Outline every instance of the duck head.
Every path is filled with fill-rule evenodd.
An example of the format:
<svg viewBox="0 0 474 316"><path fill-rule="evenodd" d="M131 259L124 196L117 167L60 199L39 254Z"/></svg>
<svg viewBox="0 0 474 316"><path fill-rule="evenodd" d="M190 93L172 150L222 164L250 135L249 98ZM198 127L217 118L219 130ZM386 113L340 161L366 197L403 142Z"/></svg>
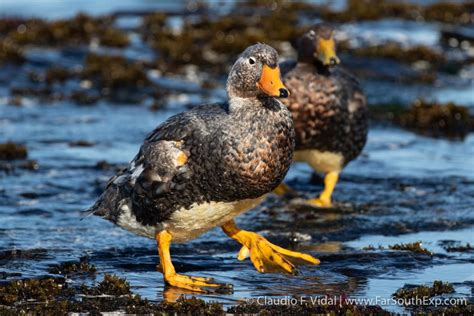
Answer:
<svg viewBox="0 0 474 316"><path fill-rule="evenodd" d="M229 97L239 97L243 98L262 97L289 97L289 90L283 85L278 64L278 54L276 50L270 46L265 44L256 44L249 47L242 53L234 64L229 74L227 82L227 90Z"/></svg>
<svg viewBox="0 0 474 316"><path fill-rule="evenodd" d="M334 66L340 63L340 61L336 54L336 45L334 37L334 30L330 25L321 23L314 26L299 39L297 48L298 50L298 61L308 62L317 61L325 66Z"/></svg>

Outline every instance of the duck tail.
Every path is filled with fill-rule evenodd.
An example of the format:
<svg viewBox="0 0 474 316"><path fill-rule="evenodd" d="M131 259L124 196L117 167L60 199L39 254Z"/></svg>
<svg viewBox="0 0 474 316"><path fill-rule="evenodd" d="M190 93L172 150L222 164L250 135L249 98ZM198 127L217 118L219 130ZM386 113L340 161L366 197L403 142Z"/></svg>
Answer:
<svg viewBox="0 0 474 316"><path fill-rule="evenodd" d="M114 185L110 185L102 194L98 199L94 205L84 211L84 216L81 220L89 217L92 215L98 216L115 222L121 212L120 208L123 204L126 196L123 191L119 187Z"/></svg>
<svg viewBox="0 0 474 316"><path fill-rule="evenodd" d="M83 215L84 216L80 219L83 220L93 215L100 216L106 218L110 212L105 208L101 206L100 199L94 204L94 205L87 209L82 211Z"/></svg>

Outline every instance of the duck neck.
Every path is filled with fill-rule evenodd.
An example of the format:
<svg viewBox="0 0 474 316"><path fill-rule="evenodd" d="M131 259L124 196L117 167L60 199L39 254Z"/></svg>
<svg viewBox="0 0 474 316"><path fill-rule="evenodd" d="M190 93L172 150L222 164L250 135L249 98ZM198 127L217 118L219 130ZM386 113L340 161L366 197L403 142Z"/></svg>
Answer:
<svg viewBox="0 0 474 316"><path fill-rule="evenodd" d="M272 97L247 97L243 98L234 96L229 98L229 112L234 113L245 112L246 114L257 115L257 113L262 113L268 111L278 111L280 108L280 104L278 100Z"/></svg>
<svg viewBox="0 0 474 316"><path fill-rule="evenodd" d="M249 97L233 96L229 93L229 112L232 113L237 113L243 111L247 112L252 110L261 106L260 101L257 97Z"/></svg>

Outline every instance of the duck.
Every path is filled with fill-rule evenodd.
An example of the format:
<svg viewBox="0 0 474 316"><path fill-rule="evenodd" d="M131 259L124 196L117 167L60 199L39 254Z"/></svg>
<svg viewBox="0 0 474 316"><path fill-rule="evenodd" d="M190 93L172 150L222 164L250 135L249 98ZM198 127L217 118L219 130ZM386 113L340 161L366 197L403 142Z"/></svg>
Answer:
<svg viewBox="0 0 474 316"><path fill-rule="evenodd" d="M317 207L333 207L332 196L341 172L349 163L360 155L367 141L368 127L368 111L366 97L357 78L348 71L339 66L340 60L336 54L335 29L327 23L318 23L310 29L299 38L296 45L297 51L297 60L284 62L281 66L284 84L289 89L291 94L283 103L288 106L294 120L296 141L294 157L294 161L307 163L313 170L320 174L324 174L324 188L318 197L307 200L306 204ZM288 186L282 183L274 192L280 195L295 192Z"/></svg>
<svg viewBox="0 0 474 316"><path fill-rule="evenodd" d="M283 180L292 162L295 140L294 124L289 111L278 99L288 97L289 93L282 82L279 68L277 51L269 45L260 43L248 47L238 58L230 70L226 86L228 101L220 103L200 105L171 117L156 128L146 137L137 154L127 167L110 179L104 192L89 210L89 214L100 216L133 233L156 240L164 282L171 286L197 292L207 292L218 289L229 289L231 285L216 282L211 278L183 275L176 272L171 259L170 244L187 242L216 227L220 227L226 235L239 243L242 247L238 255L238 260L243 260L248 256L258 272L275 272L296 273L296 263L318 264L319 260L310 255L285 249L271 243L257 233L240 229L233 218L259 205Z"/></svg>

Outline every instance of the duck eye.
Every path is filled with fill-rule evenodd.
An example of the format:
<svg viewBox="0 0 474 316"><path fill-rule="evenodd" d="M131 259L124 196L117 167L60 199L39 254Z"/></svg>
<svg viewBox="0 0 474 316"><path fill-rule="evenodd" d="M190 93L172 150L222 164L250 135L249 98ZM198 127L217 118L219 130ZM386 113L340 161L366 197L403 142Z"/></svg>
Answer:
<svg viewBox="0 0 474 316"><path fill-rule="evenodd" d="M249 63L253 65L254 63L255 65L255 60L251 57L249 59Z"/></svg>

